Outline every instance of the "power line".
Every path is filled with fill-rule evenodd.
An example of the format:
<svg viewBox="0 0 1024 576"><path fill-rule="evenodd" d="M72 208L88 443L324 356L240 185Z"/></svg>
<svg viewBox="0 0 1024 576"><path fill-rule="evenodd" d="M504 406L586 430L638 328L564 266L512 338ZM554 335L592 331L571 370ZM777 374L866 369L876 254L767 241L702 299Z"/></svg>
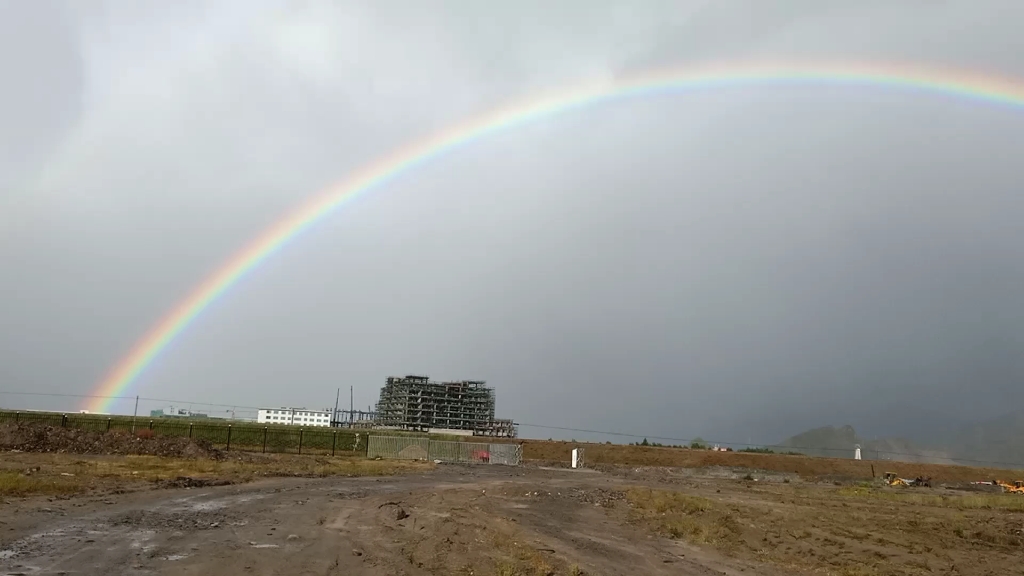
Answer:
<svg viewBox="0 0 1024 576"><path fill-rule="evenodd" d="M520 426L547 429L566 431L601 434L606 435L635 438L642 438L673 441L677 442L690 443L688 439L664 437L648 435L640 435L628 433L609 431L604 431L563 427L524 423L519 423Z"/></svg>
<svg viewBox="0 0 1024 576"><path fill-rule="evenodd" d="M262 407L249 406L234 404L222 404L206 402L175 400L138 396L112 396L79 394L57 393L29 392L19 392L0 390L0 394L32 396L53 397L88 398L132 400L137 399L152 402L159 402L182 405L194 405L215 407L236 408L252 410L258 410Z"/></svg>

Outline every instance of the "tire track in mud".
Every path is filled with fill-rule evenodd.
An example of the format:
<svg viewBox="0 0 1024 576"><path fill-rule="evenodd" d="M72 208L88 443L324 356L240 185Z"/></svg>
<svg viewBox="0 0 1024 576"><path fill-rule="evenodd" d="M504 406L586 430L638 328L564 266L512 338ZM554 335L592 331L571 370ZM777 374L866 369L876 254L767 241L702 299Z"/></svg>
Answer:
<svg viewBox="0 0 1024 576"><path fill-rule="evenodd" d="M586 574L681 574L685 575L738 574L725 559L655 537L627 524L620 491L626 480L598 473L578 474L565 470L517 469L445 466L426 474L381 478L273 479L247 485L151 491L90 502L60 518L39 514L33 529L11 541L0 541L0 574L123 574L133 576L164 574L199 575L348 574L421 576L460 573L489 574L502 564L521 566L524 574L568 574L575 564Z"/></svg>
<svg viewBox="0 0 1024 576"><path fill-rule="evenodd" d="M114 565L129 575L141 569L134 559L138 557L151 558L161 557L171 562L187 558L194 550L175 550L172 545L164 554L163 546L154 543L162 533L168 542L183 539L186 535L245 523L232 508L236 505L264 497L258 493L225 496L208 492L176 497L161 503L140 508L112 505L52 529L34 533L5 545L0 550L0 569L33 574L63 573L67 574L94 573L82 567L92 564Z"/></svg>
<svg viewBox="0 0 1024 576"><path fill-rule="evenodd" d="M315 498L322 500L349 500L362 498L371 493L387 493L433 482L431 478L421 475L400 478L314 479L275 479L247 485L199 489L163 490L91 499L78 510L67 510L68 517L52 518L36 509L38 523L34 531L11 540L0 540L0 574L94 574L98 573L153 574L166 571L159 563L175 563L174 574L190 559L208 553L214 557L244 547L256 550L271 550L284 547L297 548L296 539L275 544L278 528L289 516L275 517L274 512L294 510ZM453 487L464 474L448 479ZM296 500L290 495L296 491L306 495Z"/></svg>

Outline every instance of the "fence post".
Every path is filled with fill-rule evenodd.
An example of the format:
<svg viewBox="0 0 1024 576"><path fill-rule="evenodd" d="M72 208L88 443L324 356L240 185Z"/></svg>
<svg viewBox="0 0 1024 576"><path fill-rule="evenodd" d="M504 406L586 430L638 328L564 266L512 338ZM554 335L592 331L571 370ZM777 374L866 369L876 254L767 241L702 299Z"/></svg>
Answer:
<svg viewBox="0 0 1024 576"><path fill-rule="evenodd" d="M264 453L266 452L266 448L268 431L268 427L265 427L264 430L263 441L262 452Z"/></svg>
<svg viewBox="0 0 1024 576"><path fill-rule="evenodd" d="M68 419L66 414L64 414L63 413L62 418L61 426L65 428L67 427L67 421Z"/></svg>
<svg viewBox="0 0 1024 576"><path fill-rule="evenodd" d="M194 424L190 422L189 425L188 438L191 439L193 438L193 426Z"/></svg>
<svg viewBox="0 0 1024 576"><path fill-rule="evenodd" d="M154 426L154 422L155 421L151 420L149 422L149 430L153 430Z"/></svg>
<svg viewBox="0 0 1024 576"><path fill-rule="evenodd" d="M15 423L18 423L20 419L20 412L16 412L15 415Z"/></svg>
<svg viewBox="0 0 1024 576"><path fill-rule="evenodd" d="M110 432L109 431L111 427L111 425L112 419L110 418L107 419L106 431Z"/></svg>
<svg viewBox="0 0 1024 576"><path fill-rule="evenodd" d="M229 424L227 427L227 439L226 450L224 451L230 451L231 434L232 430L232 425Z"/></svg>
<svg viewBox="0 0 1024 576"><path fill-rule="evenodd" d="M301 454L303 439L303 429L301 428L300 427L299 432L299 433L298 454L302 455Z"/></svg>
<svg viewBox="0 0 1024 576"><path fill-rule="evenodd" d="M335 456L336 447L337 439L337 433L336 429L333 433L332 450L332 456Z"/></svg>

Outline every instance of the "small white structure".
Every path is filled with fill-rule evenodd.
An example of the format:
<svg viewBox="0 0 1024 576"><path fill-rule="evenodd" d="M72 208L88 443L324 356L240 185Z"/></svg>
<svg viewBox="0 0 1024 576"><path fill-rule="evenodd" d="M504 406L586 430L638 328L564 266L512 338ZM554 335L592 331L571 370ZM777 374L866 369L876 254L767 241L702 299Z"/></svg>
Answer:
<svg viewBox="0 0 1024 576"><path fill-rule="evenodd" d="M571 454L571 467L575 469L578 468L582 468L584 465L584 452L583 448L573 448Z"/></svg>
<svg viewBox="0 0 1024 576"><path fill-rule="evenodd" d="M330 412L326 410L320 411L315 411L304 408L293 408L283 407L272 409L259 409L257 415L257 423L297 425L309 427L319 426L330 427L331 416Z"/></svg>
<svg viewBox="0 0 1024 576"><path fill-rule="evenodd" d="M861 460L861 448L859 444L858 443L855 447L854 459L857 460Z"/></svg>

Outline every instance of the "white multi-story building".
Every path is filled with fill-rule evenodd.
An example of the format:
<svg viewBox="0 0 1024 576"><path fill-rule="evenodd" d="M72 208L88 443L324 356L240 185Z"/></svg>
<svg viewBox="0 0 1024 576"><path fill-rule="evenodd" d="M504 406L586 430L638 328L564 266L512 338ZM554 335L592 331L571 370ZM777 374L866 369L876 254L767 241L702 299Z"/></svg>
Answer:
<svg viewBox="0 0 1024 576"><path fill-rule="evenodd" d="M257 415L257 422L269 424L284 424L306 426L330 426L331 415L329 411L315 411L304 408L291 408L283 407L272 409L259 409Z"/></svg>

